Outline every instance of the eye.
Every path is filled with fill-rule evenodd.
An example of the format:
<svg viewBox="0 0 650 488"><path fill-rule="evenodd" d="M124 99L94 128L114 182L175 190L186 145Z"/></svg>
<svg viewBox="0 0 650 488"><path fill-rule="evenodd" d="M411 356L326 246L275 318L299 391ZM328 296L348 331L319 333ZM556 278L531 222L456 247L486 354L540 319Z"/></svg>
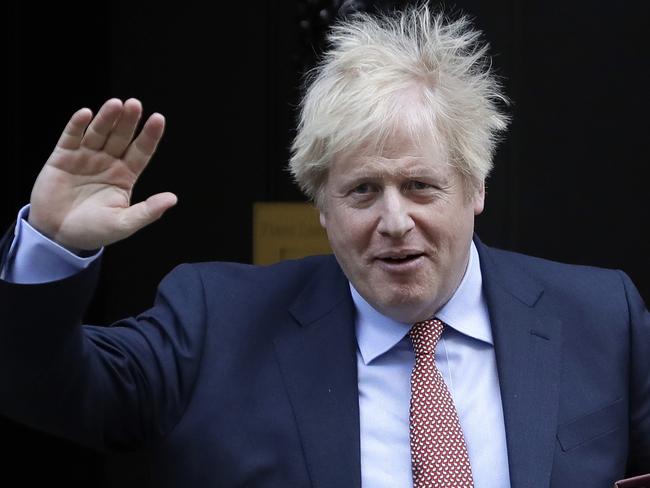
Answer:
<svg viewBox="0 0 650 488"><path fill-rule="evenodd" d="M414 191L418 191L427 190L433 187L429 184L421 181L415 180L411 180L404 186L406 186L406 190Z"/></svg>
<svg viewBox="0 0 650 488"><path fill-rule="evenodd" d="M375 192L376 190L376 186L371 184L372 183L362 183L353 188L351 192L354 194L360 195L364 195Z"/></svg>

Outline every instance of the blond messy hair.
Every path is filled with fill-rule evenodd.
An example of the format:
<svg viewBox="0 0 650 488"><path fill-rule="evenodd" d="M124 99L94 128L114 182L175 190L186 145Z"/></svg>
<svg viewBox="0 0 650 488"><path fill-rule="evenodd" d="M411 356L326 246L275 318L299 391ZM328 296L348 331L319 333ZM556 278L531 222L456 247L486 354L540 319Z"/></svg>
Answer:
<svg viewBox="0 0 650 488"><path fill-rule="evenodd" d="M330 47L319 64L307 78L305 95L302 101L297 134L293 142L289 170L304 193L319 204L329 168L336 155L362 147L381 147L396 130L407 130L416 141L424 139L442 145L448 158L448 163L457 168L468 185L475 187L483 183L492 168L492 159L499 134L507 128L508 117L498 109L500 103L507 102L498 80L491 71L488 44L481 41L481 32L473 29L466 16L450 21L442 13L432 14L426 4L383 15L357 14L334 25L328 36Z"/></svg>

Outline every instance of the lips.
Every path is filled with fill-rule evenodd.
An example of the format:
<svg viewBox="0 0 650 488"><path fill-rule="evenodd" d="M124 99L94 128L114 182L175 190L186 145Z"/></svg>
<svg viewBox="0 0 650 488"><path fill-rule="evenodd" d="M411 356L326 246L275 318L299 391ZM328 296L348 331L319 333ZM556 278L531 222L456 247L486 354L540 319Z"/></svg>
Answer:
<svg viewBox="0 0 650 488"><path fill-rule="evenodd" d="M414 250L396 250L392 251L386 251L381 253L376 256L376 259L389 262L404 262L415 259L423 255L424 253L420 251Z"/></svg>
<svg viewBox="0 0 650 488"><path fill-rule="evenodd" d="M394 272L412 271L418 266L420 259L424 256L423 252L416 250L396 250L383 252L376 256L376 262L384 269Z"/></svg>
<svg viewBox="0 0 650 488"><path fill-rule="evenodd" d="M412 255L393 257L378 258L388 263L405 263L413 260L416 259L422 255L420 254L414 254Z"/></svg>

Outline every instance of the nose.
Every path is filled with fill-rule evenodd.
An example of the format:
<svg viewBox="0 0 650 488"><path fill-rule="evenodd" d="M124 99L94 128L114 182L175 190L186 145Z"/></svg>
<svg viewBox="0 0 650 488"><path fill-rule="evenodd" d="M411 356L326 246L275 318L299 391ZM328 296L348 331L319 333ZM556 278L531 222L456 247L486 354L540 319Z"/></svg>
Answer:
<svg viewBox="0 0 650 488"><path fill-rule="evenodd" d="M386 188L382 195L382 204L380 207L381 214L379 220L377 231L382 235L393 238L401 238L414 228L414 222L409 212L409 203L405 197L396 189Z"/></svg>

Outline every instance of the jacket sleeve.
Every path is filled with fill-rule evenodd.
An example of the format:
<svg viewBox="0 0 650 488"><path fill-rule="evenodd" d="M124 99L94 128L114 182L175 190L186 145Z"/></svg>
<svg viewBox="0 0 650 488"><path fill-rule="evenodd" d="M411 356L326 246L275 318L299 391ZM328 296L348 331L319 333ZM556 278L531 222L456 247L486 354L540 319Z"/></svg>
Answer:
<svg viewBox="0 0 650 488"><path fill-rule="evenodd" d="M80 322L94 290L100 263L95 263L86 270L63 280L37 285L21 285L0 281L0 413L33 427L96 449L112 449L141 447L162 437L178 422L189 399L200 363L205 333L205 294L198 269L191 265L179 266L161 282L153 307L139 316L120 321L109 327L82 326Z"/></svg>
<svg viewBox="0 0 650 488"><path fill-rule="evenodd" d="M621 272L628 301L629 318L631 326L630 344L631 356L630 385L630 447L628 472L632 474L641 474L650 473L650 314L641 297L629 278Z"/></svg>

